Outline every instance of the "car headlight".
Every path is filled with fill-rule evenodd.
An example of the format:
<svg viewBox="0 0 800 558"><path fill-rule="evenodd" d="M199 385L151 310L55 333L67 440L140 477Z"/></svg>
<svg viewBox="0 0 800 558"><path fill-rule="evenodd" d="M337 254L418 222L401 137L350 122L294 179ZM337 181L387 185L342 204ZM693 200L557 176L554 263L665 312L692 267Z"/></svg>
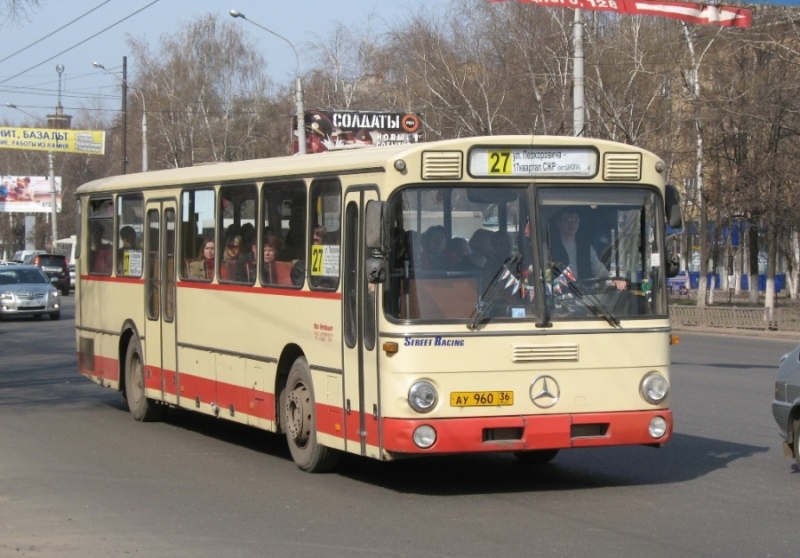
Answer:
<svg viewBox="0 0 800 558"><path fill-rule="evenodd" d="M426 380L422 380L413 384L409 390L408 397L409 405L416 411L420 413L426 413L431 411L435 406L438 400L438 394L432 383Z"/></svg>
<svg viewBox="0 0 800 558"><path fill-rule="evenodd" d="M50 292L50 297L57 297L59 296L59 292L56 290Z"/></svg>
<svg viewBox="0 0 800 558"><path fill-rule="evenodd" d="M640 391L643 398L648 402L652 404L659 404L666 398L669 392L669 383L661 374L655 373L649 373L643 380L640 387Z"/></svg>
<svg viewBox="0 0 800 558"><path fill-rule="evenodd" d="M14 300L14 295L10 292L2 292L4 293L0 293L0 300L7 302L13 302Z"/></svg>

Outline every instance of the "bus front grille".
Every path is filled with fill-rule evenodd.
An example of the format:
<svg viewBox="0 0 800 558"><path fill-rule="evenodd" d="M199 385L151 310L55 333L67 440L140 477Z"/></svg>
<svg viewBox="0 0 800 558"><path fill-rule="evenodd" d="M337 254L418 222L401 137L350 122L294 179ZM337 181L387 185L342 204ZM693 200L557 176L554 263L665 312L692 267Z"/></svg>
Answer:
<svg viewBox="0 0 800 558"><path fill-rule="evenodd" d="M529 362L575 361L578 361L578 346L574 344L552 344L548 345L516 345L512 346L512 362L518 363Z"/></svg>
<svg viewBox="0 0 800 558"><path fill-rule="evenodd" d="M460 180L462 177L462 153L459 151L427 151L422 154L422 179L445 179Z"/></svg>
<svg viewBox="0 0 800 558"><path fill-rule="evenodd" d="M604 158L603 176L604 180L626 180L637 181L641 179L641 173L642 159L640 154L607 153Z"/></svg>

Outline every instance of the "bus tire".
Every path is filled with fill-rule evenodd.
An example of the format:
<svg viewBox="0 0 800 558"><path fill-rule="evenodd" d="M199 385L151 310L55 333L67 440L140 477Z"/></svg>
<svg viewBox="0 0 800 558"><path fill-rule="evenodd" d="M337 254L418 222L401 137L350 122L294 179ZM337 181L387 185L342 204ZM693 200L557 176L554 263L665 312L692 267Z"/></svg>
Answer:
<svg viewBox="0 0 800 558"><path fill-rule="evenodd" d="M547 450L535 450L514 452L515 457L521 462L535 465L548 463L555 458L559 451L558 449L551 449Z"/></svg>
<svg viewBox="0 0 800 558"><path fill-rule="evenodd" d="M135 420L143 422L159 421L163 412L163 407L145 396L145 379L144 375L145 367L140 344L137 338L133 337L129 343L127 348L125 362L125 391L124 398L128 404L128 408Z"/></svg>
<svg viewBox="0 0 800 558"><path fill-rule="evenodd" d="M301 470L311 473L320 473L327 472L335 468L339 457L338 451L319 444L316 437L316 413L312 379L307 360L303 357L299 357L293 364L290 370L282 402L284 429L292 458Z"/></svg>

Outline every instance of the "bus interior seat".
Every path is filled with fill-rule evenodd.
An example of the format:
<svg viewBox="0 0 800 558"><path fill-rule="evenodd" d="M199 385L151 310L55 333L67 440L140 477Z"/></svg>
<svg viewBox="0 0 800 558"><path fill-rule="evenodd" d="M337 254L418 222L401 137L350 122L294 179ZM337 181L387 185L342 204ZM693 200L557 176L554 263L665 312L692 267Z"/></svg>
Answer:
<svg viewBox="0 0 800 558"><path fill-rule="evenodd" d="M477 303L478 292L476 279L472 277L461 277L459 278L421 278L408 280L408 298L405 292L405 281L401 281L400 314L400 319L466 319L471 315ZM407 297L409 302L406 309Z"/></svg>

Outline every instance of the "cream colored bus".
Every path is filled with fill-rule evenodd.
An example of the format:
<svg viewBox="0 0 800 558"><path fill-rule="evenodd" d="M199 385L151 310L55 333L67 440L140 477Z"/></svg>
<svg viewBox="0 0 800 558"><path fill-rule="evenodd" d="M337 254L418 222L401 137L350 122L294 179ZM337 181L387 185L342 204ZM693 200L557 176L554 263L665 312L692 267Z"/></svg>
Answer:
<svg viewBox="0 0 800 558"><path fill-rule="evenodd" d="M547 462L564 448L633 444L657 446L669 441L673 428L669 400L670 328L667 311L666 278L670 261L665 248L665 225L681 226L676 194L665 182L665 164L653 154L628 145L573 137L496 136L199 166L105 178L79 187L76 330L79 372L101 385L121 391L135 420L155 420L171 405L286 435L293 459L303 471L331 470L342 451L387 461L403 457L476 452L512 452L523 461Z"/></svg>

